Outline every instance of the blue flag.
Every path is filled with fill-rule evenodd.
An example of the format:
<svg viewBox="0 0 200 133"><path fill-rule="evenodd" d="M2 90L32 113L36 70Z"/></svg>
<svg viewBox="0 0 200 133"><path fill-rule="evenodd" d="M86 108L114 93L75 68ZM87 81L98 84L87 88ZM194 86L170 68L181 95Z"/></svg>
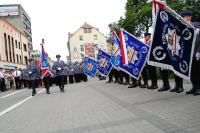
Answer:
<svg viewBox="0 0 200 133"><path fill-rule="evenodd" d="M41 69L42 75L41 76L42 78L47 74L52 77L53 77L53 73L50 71L49 70L49 65L44 49L44 45L43 47L44 43L44 39L43 42L41 45L42 49L41 62Z"/></svg>
<svg viewBox="0 0 200 133"><path fill-rule="evenodd" d="M112 65L110 61L111 57L110 55L103 51L99 49L98 53L97 62L97 68L100 73L106 76L108 76L108 75L110 72L112 68Z"/></svg>
<svg viewBox="0 0 200 133"><path fill-rule="evenodd" d="M122 60L120 46L120 42L118 37L114 31L112 34L112 46L113 44L112 49L111 60L110 60L112 64L115 68L119 68L121 63L122 63Z"/></svg>
<svg viewBox="0 0 200 133"><path fill-rule="evenodd" d="M96 67L97 62L94 60L88 57L85 57L84 60L84 73L89 76L94 77L95 77L97 70L97 65Z"/></svg>
<svg viewBox="0 0 200 133"><path fill-rule="evenodd" d="M122 45L126 47L127 48L123 48L124 50L124 54L128 54L124 57L127 57L128 65L124 65L123 63L120 64L120 68L124 71L130 74L133 78L138 79L139 79L140 76L144 66L146 62L147 57L149 49L148 45L145 44L140 41L135 37L126 31L124 30L123 29L120 33L120 45L122 48Z"/></svg>
<svg viewBox="0 0 200 133"><path fill-rule="evenodd" d="M193 49L195 42L196 35L194 27L190 24L186 22L183 18L168 7L158 2L154 3L157 4L158 8L156 20L154 24L154 33L149 55L149 64L155 66L171 70L177 75L183 78L188 80L190 79L191 69L192 59L193 53Z"/></svg>

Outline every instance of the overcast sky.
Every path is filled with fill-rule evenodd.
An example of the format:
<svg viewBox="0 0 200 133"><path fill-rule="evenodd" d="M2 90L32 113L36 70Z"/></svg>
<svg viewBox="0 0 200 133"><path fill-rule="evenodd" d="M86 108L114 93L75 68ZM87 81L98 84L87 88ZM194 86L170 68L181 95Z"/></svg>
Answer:
<svg viewBox="0 0 200 133"><path fill-rule="evenodd" d="M56 54L61 54L63 61L68 53L67 46L67 42L68 32L74 32L82 25L86 22L99 29L102 33L106 35L109 31L108 24L115 21L119 20L120 16L124 16L126 0L56 0L58 1L52 0L0 0L0 4L21 4L31 18L32 27L33 41L33 45L34 49L42 50L39 45L43 37L45 40L45 49L50 56L54 59Z"/></svg>

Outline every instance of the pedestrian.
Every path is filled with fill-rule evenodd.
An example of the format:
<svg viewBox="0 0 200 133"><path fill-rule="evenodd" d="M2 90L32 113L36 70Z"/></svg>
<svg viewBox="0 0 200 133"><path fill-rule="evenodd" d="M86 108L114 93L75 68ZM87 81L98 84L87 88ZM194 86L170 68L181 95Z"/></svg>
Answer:
<svg viewBox="0 0 200 133"><path fill-rule="evenodd" d="M64 82L65 70L66 64L60 59L61 57L59 54L57 55L56 56L57 61L54 62L52 68L56 75L55 74L57 83L58 84L61 92L64 92L65 91L64 86Z"/></svg>
<svg viewBox="0 0 200 133"><path fill-rule="evenodd" d="M16 89L20 89L21 87L21 72L22 71L18 70L17 66L12 74L14 77L15 81Z"/></svg>

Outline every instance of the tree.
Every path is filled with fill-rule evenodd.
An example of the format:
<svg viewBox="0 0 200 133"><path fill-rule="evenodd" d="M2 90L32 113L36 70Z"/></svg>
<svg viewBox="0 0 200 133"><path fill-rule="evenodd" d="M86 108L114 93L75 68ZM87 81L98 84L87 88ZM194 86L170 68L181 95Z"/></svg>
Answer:
<svg viewBox="0 0 200 133"><path fill-rule="evenodd" d="M125 7L126 11L125 14L125 18L120 17L120 20L118 21L118 25L123 28L129 32L133 34L137 33L148 32L150 26L151 28L152 24L152 5L150 4L146 4L146 1L148 0L127 0L126 6ZM191 12L193 15L193 21L200 21L200 14L199 10L200 6L200 1L198 0L186 0L186 2L183 2L179 0L167 0L167 5L179 14L182 12Z"/></svg>

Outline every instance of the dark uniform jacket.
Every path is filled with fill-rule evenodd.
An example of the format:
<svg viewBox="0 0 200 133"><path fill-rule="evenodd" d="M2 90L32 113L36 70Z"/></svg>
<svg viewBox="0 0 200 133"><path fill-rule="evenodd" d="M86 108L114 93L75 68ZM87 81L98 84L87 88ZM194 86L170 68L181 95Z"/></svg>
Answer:
<svg viewBox="0 0 200 133"><path fill-rule="evenodd" d="M52 67L52 68L56 75L57 76L65 75L66 73L65 74L65 69L66 63L65 65L64 61L55 61Z"/></svg>

